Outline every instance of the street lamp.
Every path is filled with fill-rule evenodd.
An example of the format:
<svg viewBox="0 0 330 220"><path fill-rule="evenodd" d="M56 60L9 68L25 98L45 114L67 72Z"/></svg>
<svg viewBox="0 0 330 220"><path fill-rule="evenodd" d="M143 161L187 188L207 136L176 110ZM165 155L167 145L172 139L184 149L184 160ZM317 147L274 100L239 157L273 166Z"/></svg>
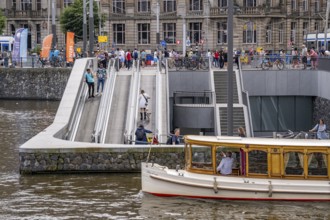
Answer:
<svg viewBox="0 0 330 220"><path fill-rule="evenodd" d="M228 1L228 30L228 49L227 53L228 61L228 76L227 81L228 83L227 92L227 135L232 137L233 133L233 11L234 13L233 1Z"/></svg>
<svg viewBox="0 0 330 220"><path fill-rule="evenodd" d="M98 10L99 24L99 36L101 36L102 35L101 30L101 8L102 4L101 6L101 0L96 0L94 1L98 2Z"/></svg>

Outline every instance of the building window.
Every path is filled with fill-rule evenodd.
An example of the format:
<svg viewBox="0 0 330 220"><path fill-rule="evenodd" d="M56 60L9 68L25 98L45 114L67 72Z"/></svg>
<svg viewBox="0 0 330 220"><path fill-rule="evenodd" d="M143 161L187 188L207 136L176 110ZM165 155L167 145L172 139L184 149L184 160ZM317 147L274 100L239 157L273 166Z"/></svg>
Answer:
<svg viewBox="0 0 330 220"><path fill-rule="evenodd" d="M71 5L72 3L73 5L74 0L64 0L64 7L67 7Z"/></svg>
<svg viewBox="0 0 330 220"><path fill-rule="evenodd" d="M190 41L192 44L195 43L199 43L202 38L202 23L189 23L189 35Z"/></svg>
<svg viewBox="0 0 330 220"><path fill-rule="evenodd" d="M174 23L164 23L163 25L164 35L163 37L165 41L169 44L175 44L176 42L176 24Z"/></svg>
<svg viewBox="0 0 330 220"><path fill-rule="evenodd" d="M150 10L150 1L148 0L138 0L138 12L149 12Z"/></svg>
<svg viewBox="0 0 330 220"><path fill-rule="evenodd" d="M266 27L266 43L271 43L272 41L272 25L270 24L269 23Z"/></svg>
<svg viewBox="0 0 330 220"><path fill-rule="evenodd" d="M190 0L190 10L193 11L199 11L203 10L203 1L201 0Z"/></svg>
<svg viewBox="0 0 330 220"><path fill-rule="evenodd" d="M314 5L314 12L317 14L320 10L320 4L319 0L315 0Z"/></svg>
<svg viewBox="0 0 330 220"><path fill-rule="evenodd" d="M293 46L296 42L296 31L297 23L295 22L291 22L291 29L290 40Z"/></svg>
<svg viewBox="0 0 330 220"><path fill-rule="evenodd" d="M13 0L12 3L12 8L14 9L18 9L16 8L17 6L16 0Z"/></svg>
<svg viewBox="0 0 330 220"><path fill-rule="evenodd" d="M291 9L292 11L296 11L297 9L297 5L296 0L291 0Z"/></svg>
<svg viewBox="0 0 330 220"><path fill-rule="evenodd" d="M328 171L328 167L327 165L328 163L327 158L327 154L319 152L314 152L316 153L312 153L308 154L308 175L325 176L327 176Z"/></svg>
<svg viewBox="0 0 330 220"><path fill-rule="evenodd" d="M317 22L315 22L314 25L314 31L319 32L320 31L319 27L319 23Z"/></svg>
<svg viewBox="0 0 330 220"><path fill-rule="evenodd" d="M26 10L30 10L31 8L31 0L22 0L21 3L21 10L24 10L22 11Z"/></svg>
<svg viewBox="0 0 330 220"><path fill-rule="evenodd" d="M227 42L227 22L218 22L217 25L217 43L220 44L226 44Z"/></svg>
<svg viewBox="0 0 330 220"><path fill-rule="evenodd" d="M16 31L15 27L12 23L10 26L11 28L10 27L11 31L11 35L14 36Z"/></svg>
<svg viewBox="0 0 330 220"><path fill-rule="evenodd" d="M138 44L150 44L150 24L145 24L146 23L142 24L138 24Z"/></svg>
<svg viewBox="0 0 330 220"><path fill-rule="evenodd" d="M303 0L302 3L302 7L303 11L306 11L304 12L308 11L308 0Z"/></svg>
<svg viewBox="0 0 330 220"><path fill-rule="evenodd" d="M113 33L114 31L113 38L113 42L116 44L125 44L125 24L113 24Z"/></svg>
<svg viewBox="0 0 330 220"><path fill-rule="evenodd" d="M41 25L40 24L36 24L36 42L37 44L41 44Z"/></svg>
<svg viewBox="0 0 330 220"><path fill-rule="evenodd" d="M218 0L218 7L227 7L228 5L228 4L227 0Z"/></svg>
<svg viewBox="0 0 330 220"><path fill-rule="evenodd" d="M163 3L163 11L166 12L175 12L176 10L176 0L164 0Z"/></svg>
<svg viewBox="0 0 330 220"><path fill-rule="evenodd" d="M118 13L122 14L125 13L125 0L113 0L113 13Z"/></svg>
<svg viewBox="0 0 330 220"><path fill-rule="evenodd" d="M279 23L279 34L278 39L279 37L279 43L283 43L284 41L284 27L282 26L284 26L282 22L280 25Z"/></svg>
<svg viewBox="0 0 330 220"><path fill-rule="evenodd" d="M39 12L42 8L41 5L41 0L36 0L36 8Z"/></svg>
<svg viewBox="0 0 330 220"><path fill-rule="evenodd" d="M309 23L307 22L303 22L303 36L307 35L308 33L309 27Z"/></svg>
<svg viewBox="0 0 330 220"><path fill-rule="evenodd" d="M256 0L245 0L244 3L245 3L245 7L256 7L257 5Z"/></svg>
<svg viewBox="0 0 330 220"><path fill-rule="evenodd" d="M256 43L256 25L252 22L246 22L248 23L244 24L243 29L243 43Z"/></svg>

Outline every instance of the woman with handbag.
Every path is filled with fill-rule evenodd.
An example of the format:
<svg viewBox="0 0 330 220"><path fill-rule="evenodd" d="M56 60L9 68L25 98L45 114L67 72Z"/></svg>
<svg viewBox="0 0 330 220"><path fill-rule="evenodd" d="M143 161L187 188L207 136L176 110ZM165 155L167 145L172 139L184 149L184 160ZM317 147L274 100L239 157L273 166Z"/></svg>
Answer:
<svg viewBox="0 0 330 220"><path fill-rule="evenodd" d="M148 105L148 101L150 98L150 97L147 93L146 94L144 90L141 90L139 98L140 117L141 122L142 120L146 120L147 116L147 114L146 110Z"/></svg>

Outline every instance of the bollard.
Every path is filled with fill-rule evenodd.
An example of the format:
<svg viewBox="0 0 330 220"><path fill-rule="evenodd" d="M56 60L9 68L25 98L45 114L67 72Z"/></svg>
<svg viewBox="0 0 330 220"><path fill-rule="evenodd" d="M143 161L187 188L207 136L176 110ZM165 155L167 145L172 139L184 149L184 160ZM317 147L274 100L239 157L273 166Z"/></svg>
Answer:
<svg viewBox="0 0 330 220"><path fill-rule="evenodd" d="M32 56L32 68L34 68L34 56Z"/></svg>
<svg viewBox="0 0 330 220"><path fill-rule="evenodd" d="M20 59L20 66L22 69L23 65L22 60L23 60L21 56Z"/></svg>
<svg viewBox="0 0 330 220"><path fill-rule="evenodd" d="M8 67L9 61L8 63L9 59L10 58L6 57L4 59L4 67L8 68Z"/></svg>

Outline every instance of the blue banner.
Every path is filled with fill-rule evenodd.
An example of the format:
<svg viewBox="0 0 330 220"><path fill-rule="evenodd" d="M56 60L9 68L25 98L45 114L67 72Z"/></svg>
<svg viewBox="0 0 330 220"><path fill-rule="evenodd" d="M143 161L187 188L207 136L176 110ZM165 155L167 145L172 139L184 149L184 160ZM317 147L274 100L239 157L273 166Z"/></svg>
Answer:
<svg viewBox="0 0 330 220"><path fill-rule="evenodd" d="M14 44L13 48L12 61L15 62L19 62L20 60L20 45L21 41L20 43L21 34L24 29L25 28L21 28L17 30L14 37Z"/></svg>
<svg viewBox="0 0 330 220"><path fill-rule="evenodd" d="M20 41L20 59L21 57L23 62L27 62L27 47L28 33L28 29L24 29L21 34Z"/></svg>

